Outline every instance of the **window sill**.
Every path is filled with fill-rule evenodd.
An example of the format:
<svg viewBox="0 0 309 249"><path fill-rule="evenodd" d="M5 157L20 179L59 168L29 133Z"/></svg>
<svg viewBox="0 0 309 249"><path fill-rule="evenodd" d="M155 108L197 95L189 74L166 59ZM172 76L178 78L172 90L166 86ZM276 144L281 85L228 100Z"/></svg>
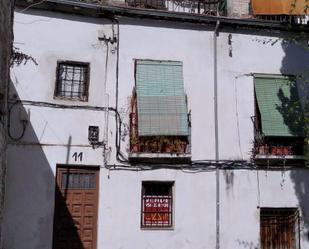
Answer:
<svg viewBox="0 0 309 249"><path fill-rule="evenodd" d="M54 96L54 100L68 101L72 102L70 101L79 102L88 102L88 98L86 97L68 97L58 96Z"/></svg>
<svg viewBox="0 0 309 249"><path fill-rule="evenodd" d="M141 227L141 230L144 231L155 231L153 230L160 231L171 231L175 230L174 226L170 227Z"/></svg>
<svg viewBox="0 0 309 249"><path fill-rule="evenodd" d="M299 155L257 155L253 158L257 159L266 160L305 160L305 156Z"/></svg>
<svg viewBox="0 0 309 249"><path fill-rule="evenodd" d="M260 167L270 167L279 168L284 167L282 168L297 167L304 167L306 166L305 161L306 161L306 157L302 155L255 155L253 159L256 165Z"/></svg>
<svg viewBox="0 0 309 249"><path fill-rule="evenodd" d="M191 153L154 153L136 152L132 152L130 153L129 154L129 159L131 162L142 163L154 163L152 162L159 163L189 163L191 160Z"/></svg>

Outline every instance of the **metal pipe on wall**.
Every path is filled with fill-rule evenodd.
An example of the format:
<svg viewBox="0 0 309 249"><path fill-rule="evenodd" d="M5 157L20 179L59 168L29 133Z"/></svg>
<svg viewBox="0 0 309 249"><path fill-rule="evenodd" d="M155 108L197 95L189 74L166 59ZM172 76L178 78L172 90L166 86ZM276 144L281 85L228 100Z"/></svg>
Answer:
<svg viewBox="0 0 309 249"><path fill-rule="evenodd" d="M216 26L214 32L213 40L214 52L214 111L215 133L215 159L217 163L216 170L216 249L220 249L220 175L218 163L219 159L219 148L218 127L218 85L217 78L218 74L217 69L217 41L218 31L220 23L220 20L217 20Z"/></svg>

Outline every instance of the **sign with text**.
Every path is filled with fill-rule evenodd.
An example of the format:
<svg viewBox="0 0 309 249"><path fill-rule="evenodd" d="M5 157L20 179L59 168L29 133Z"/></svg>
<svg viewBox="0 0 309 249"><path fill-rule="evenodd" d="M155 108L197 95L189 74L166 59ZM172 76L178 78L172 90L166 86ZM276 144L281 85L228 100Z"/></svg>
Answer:
<svg viewBox="0 0 309 249"><path fill-rule="evenodd" d="M143 222L145 227L170 227L172 223L171 217L172 209L171 196L143 196L143 215L144 219Z"/></svg>

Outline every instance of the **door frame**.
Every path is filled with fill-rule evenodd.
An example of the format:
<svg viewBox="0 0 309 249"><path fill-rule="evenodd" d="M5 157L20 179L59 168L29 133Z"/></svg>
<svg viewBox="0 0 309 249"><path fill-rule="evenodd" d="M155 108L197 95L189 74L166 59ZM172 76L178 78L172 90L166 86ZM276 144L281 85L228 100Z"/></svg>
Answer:
<svg viewBox="0 0 309 249"><path fill-rule="evenodd" d="M91 171L95 173L95 217L94 222L95 222L93 231L94 231L93 237L93 241L94 249L97 249L98 227L98 219L99 197L99 184L100 166L92 165L85 165L65 164L57 164L56 166L55 177L55 183L54 187L55 191L54 196L54 204L53 225L52 247L52 249L56 249L54 243L55 229L57 206L56 207L57 189L57 185L60 191L61 190L61 186L57 184L61 184L61 173L64 172L84 172Z"/></svg>

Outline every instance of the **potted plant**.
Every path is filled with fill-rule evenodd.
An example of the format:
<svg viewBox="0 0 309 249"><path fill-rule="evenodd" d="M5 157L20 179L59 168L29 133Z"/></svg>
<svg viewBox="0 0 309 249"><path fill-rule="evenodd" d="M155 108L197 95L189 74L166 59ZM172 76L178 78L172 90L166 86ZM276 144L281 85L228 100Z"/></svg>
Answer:
<svg viewBox="0 0 309 249"><path fill-rule="evenodd" d="M139 141L137 137L135 136L131 136L130 141L130 146L131 152L134 152L135 153L140 151L139 145Z"/></svg>
<svg viewBox="0 0 309 249"><path fill-rule="evenodd" d="M178 140L177 138L174 142L174 152L178 153L182 153L181 154L186 152L186 146L187 146L186 142L178 138Z"/></svg>
<svg viewBox="0 0 309 249"><path fill-rule="evenodd" d="M161 146L161 152L164 153L172 153L173 151L173 145L171 141L172 140L165 137L163 138L162 138L160 142Z"/></svg>

